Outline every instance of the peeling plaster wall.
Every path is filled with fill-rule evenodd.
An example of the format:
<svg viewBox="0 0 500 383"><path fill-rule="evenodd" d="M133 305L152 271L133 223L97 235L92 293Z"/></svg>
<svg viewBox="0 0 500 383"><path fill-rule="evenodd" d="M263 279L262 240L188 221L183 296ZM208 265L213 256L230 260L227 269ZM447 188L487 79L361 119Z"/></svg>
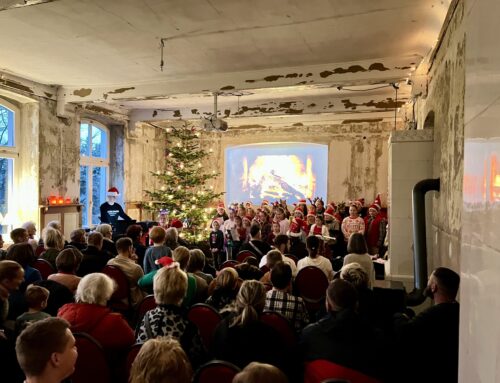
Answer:
<svg viewBox="0 0 500 383"><path fill-rule="evenodd" d="M337 202L364 197L369 204L373 200L377 193L381 193L384 206L386 202L388 179L388 139L390 132L395 126L391 123L373 123L349 124L314 126L297 126L269 129L263 125L228 131L224 133L205 133L202 137L206 149L212 149L214 153L209 165L211 170L215 170L221 174L214 184L216 191L224 191L225 187L224 172L224 159L225 147L257 143L288 142L305 142L325 144L329 146L328 171L328 200Z"/></svg>
<svg viewBox="0 0 500 383"><path fill-rule="evenodd" d="M49 195L61 195L72 199L79 198L79 161L80 157L79 142L79 120L76 115L72 115L67 119L63 119L56 116L56 103L50 100L40 99L40 132L39 136L40 148L40 202L44 203Z"/></svg>
<svg viewBox="0 0 500 383"><path fill-rule="evenodd" d="M428 94L426 99L419 103L418 126L423 127L428 114L434 111L434 144L433 177L441 179L441 193L433 193L433 215L432 219L433 237L432 247L434 256L428 267L446 266L459 271L459 265L461 229L463 175L464 151L464 104L465 82L465 28L463 24L464 12L464 1L459 1L437 54L429 74Z"/></svg>
<svg viewBox="0 0 500 383"><path fill-rule="evenodd" d="M160 170L164 161L166 140L165 131L145 124L137 124L139 125L126 131L124 143L124 188L126 192L126 203L131 203L144 201L145 197L144 190L153 190L156 186L155 179L150 172ZM132 218L138 219L138 212L136 209L128 211Z"/></svg>

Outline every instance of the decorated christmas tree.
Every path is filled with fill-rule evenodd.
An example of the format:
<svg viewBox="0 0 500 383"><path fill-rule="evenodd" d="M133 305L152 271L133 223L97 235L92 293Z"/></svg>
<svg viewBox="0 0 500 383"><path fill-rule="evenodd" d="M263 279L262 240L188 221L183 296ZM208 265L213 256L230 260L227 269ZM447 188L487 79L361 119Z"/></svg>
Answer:
<svg viewBox="0 0 500 383"><path fill-rule="evenodd" d="M167 148L165 152L165 163L162 170L150 173L158 180L156 190L145 191L150 200L147 205L149 209L158 213L162 210L166 210L171 218L175 217L184 223L183 236L186 240L194 242L208 238L209 227L208 222L214 215L213 201L221 197L222 193L215 193L212 186L206 184L218 175L214 172L207 172L209 161L209 153L201 147L200 134L194 127L184 126L182 127L170 127L166 129L167 135Z"/></svg>

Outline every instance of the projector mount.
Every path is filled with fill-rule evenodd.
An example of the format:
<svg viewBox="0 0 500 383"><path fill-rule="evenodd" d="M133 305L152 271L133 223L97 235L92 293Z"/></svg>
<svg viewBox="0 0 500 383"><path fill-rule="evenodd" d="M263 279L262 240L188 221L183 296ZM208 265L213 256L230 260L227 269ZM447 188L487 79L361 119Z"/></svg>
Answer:
<svg viewBox="0 0 500 383"><path fill-rule="evenodd" d="M218 108L217 109L218 92L214 92L214 111L212 115L208 118L202 117L201 127L207 131L227 131L228 127L227 122L219 118L217 118Z"/></svg>

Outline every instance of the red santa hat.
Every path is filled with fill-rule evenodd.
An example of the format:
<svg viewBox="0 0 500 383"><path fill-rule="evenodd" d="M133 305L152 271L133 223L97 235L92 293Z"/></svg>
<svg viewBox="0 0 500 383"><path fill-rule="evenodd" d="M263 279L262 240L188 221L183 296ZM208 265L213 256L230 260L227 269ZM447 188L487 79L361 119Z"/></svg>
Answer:
<svg viewBox="0 0 500 383"><path fill-rule="evenodd" d="M334 212L335 214L333 207L329 205L325 211L324 214L326 216L334 217Z"/></svg>
<svg viewBox="0 0 500 383"><path fill-rule="evenodd" d="M380 211L381 207L381 203L380 194L378 194L375 199L375 200L372 205L370 205L369 209L374 209L378 211Z"/></svg>
<svg viewBox="0 0 500 383"><path fill-rule="evenodd" d="M358 212L361 210L363 205L362 204L359 200L354 200L356 201L351 201L349 202L349 206L351 206L355 207Z"/></svg>
<svg viewBox="0 0 500 383"><path fill-rule="evenodd" d="M183 223L178 219L176 218L172 220L170 226L178 229L183 228Z"/></svg>
<svg viewBox="0 0 500 383"><path fill-rule="evenodd" d="M337 208L337 207L335 203L333 201L329 203L328 206L331 207L335 212Z"/></svg>
<svg viewBox="0 0 500 383"><path fill-rule="evenodd" d="M308 218L310 216L316 216L316 209L314 205L311 205L308 210L308 215L307 213Z"/></svg>
<svg viewBox="0 0 500 383"><path fill-rule="evenodd" d="M301 204L306 205L307 204L306 199L300 199L298 203L299 203L300 206Z"/></svg>
<svg viewBox="0 0 500 383"><path fill-rule="evenodd" d="M162 266L163 267L168 266L174 262L172 258L168 256L164 256L155 261L155 263Z"/></svg>
<svg viewBox="0 0 500 383"><path fill-rule="evenodd" d="M292 237L299 237L301 234L302 229L304 225L304 221L302 219L298 218L293 218L289 228L288 235Z"/></svg>
<svg viewBox="0 0 500 383"><path fill-rule="evenodd" d="M111 187L107 192L107 196L111 196L116 197L119 195L119 192L117 188L115 187Z"/></svg>
<svg viewBox="0 0 500 383"><path fill-rule="evenodd" d="M299 213L301 218L303 219L304 215L301 207L300 206L296 206L294 210L294 214L295 214Z"/></svg>
<svg viewBox="0 0 500 383"><path fill-rule="evenodd" d="M221 208L225 210L225 205L223 201L219 201L217 207L217 209L220 209Z"/></svg>
<svg viewBox="0 0 500 383"><path fill-rule="evenodd" d="M357 199L357 202L359 202L362 208L363 207L365 206L365 200L364 198L361 198Z"/></svg>

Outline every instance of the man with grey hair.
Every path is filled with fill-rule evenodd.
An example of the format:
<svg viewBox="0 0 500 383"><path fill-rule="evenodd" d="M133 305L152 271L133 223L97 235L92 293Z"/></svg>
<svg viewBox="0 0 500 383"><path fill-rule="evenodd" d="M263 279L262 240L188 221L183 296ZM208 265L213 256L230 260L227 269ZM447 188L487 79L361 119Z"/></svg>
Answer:
<svg viewBox="0 0 500 383"><path fill-rule="evenodd" d="M23 222L22 228L23 228L27 231L29 239L28 238L28 243L32 246L35 251L38 245L38 241L35 238L36 231L36 226L34 222L32 221L28 221L24 223Z"/></svg>

